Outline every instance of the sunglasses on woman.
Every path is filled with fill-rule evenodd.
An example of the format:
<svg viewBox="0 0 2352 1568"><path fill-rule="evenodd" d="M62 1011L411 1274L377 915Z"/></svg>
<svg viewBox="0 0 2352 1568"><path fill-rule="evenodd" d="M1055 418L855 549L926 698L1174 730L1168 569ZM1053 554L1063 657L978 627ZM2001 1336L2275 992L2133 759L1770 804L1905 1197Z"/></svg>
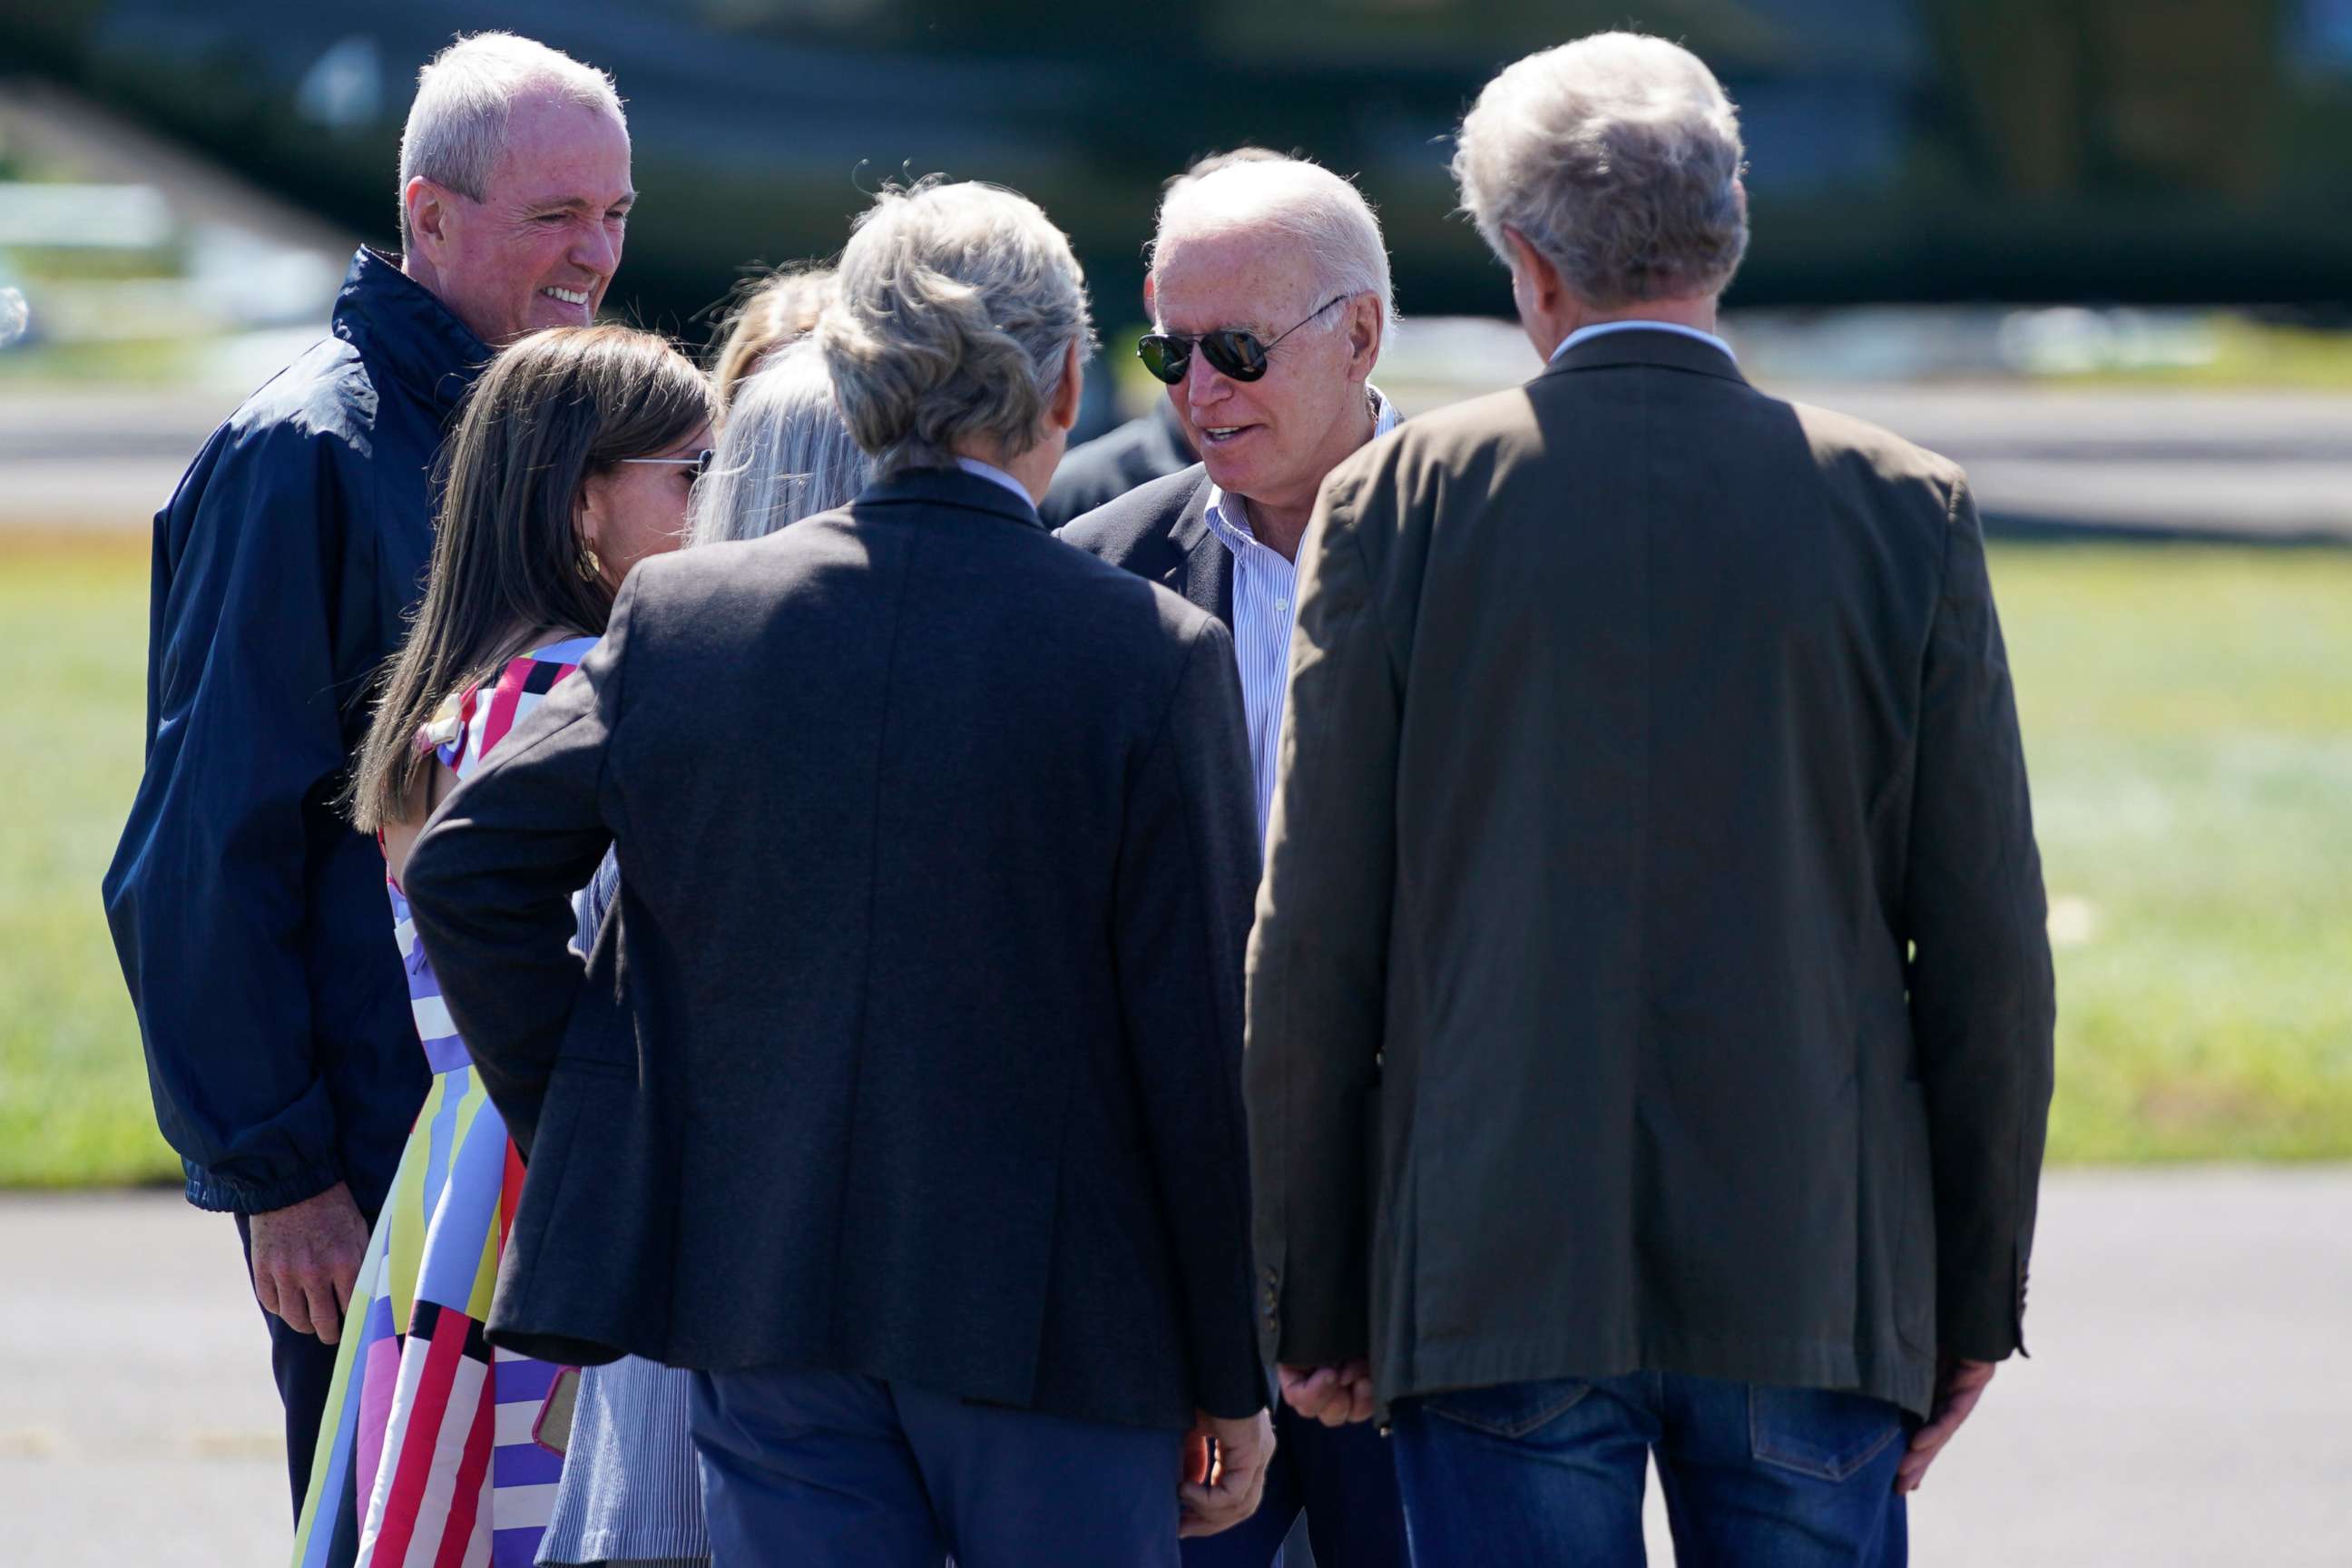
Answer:
<svg viewBox="0 0 2352 1568"><path fill-rule="evenodd" d="M1262 342L1255 333L1244 330L1223 329L1202 334L1153 333L1138 340L1137 354L1149 373L1166 384L1176 385L1185 380L1195 347L1216 371L1231 379L1247 383L1261 379L1267 372L1269 350L1334 306L1354 296L1346 292L1331 299L1268 342Z"/></svg>
<svg viewBox="0 0 2352 1568"><path fill-rule="evenodd" d="M698 480L708 473L715 458L715 450L703 449L688 458L636 458L615 459L618 464L679 466L692 468L694 479Z"/></svg>

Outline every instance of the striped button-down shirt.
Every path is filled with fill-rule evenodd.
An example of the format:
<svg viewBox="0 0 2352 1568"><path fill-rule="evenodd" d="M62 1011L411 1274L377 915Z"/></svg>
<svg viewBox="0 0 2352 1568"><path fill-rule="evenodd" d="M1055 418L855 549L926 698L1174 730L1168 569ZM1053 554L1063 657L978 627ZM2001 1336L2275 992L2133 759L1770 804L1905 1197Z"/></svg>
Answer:
<svg viewBox="0 0 2352 1568"><path fill-rule="evenodd" d="M1206 520L1213 532L1234 556L1233 636L1250 735L1261 843L1268 826L1287 682L1290 647L1297 607L1296 564L1255 538L1241 497L1230 495L1213 482L1206 500ZM1374 437L1385 434L1400 422L1399 415L1384 396L1367 384L1375 415Z"/></svg>

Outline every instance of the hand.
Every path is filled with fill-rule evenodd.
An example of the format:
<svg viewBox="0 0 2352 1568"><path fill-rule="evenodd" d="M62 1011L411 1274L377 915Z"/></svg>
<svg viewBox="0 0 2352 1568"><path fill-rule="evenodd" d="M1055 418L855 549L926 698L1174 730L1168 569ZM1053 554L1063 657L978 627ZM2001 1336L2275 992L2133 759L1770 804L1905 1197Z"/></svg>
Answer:
<svg viewBox="0 0 2352 1568"><path fill-rule="evenodd" d="M1197 1426L1183 1437L1181 1465L1180 1487L1205 1485L1209 1480L1215 1450L1205 1426Z"/></svg>
<svg viewBox="0 0 2352 1568"><path fill-rule="evenodd" d="M1898 1467L1894 1487L1898 1494L1917 1490L1933 1461L1970 1415L1998 1369L1994 1363L1947 1357L1940 1362L1937 1386L1927 1423L1913 1435L1906 1453Z"/></svg>
<svg viewBox="0 0 2352 1568"><path fill-rule="evenodd" d="M321 1194L284 1208L250 1215L248 1225L254 1289L260 1304L299 1332L315 1334L324 1344L336 1344L368 1240L368 1229L346 1185L340 1182Z"/></svg>
<svg viewBox="0 0 2352 1568"><path fill-rule="evenodd" d="M1360 1357L1339 1365L1309 1368L1277 1366L1277 1377L1284 1400L1299 1416L1317 1419L1329 1428L1370 1418L1374 1406L1372 1380L1368 1362Z"/></svg>
<svg viewBox="0 0 2352 1568"><path fill-rule="evenodd" d="M1180 1485L1179 1538L1211 1535L1247 1520L1257 1510L1275 1443L1270 1416L1262 1412L1246 1418L1232 1421L1202 1414L1186 1441L1187 1469L1194 1455L1202 1453L1212 1439L1215 1446L1213 1463L1202 1481L1187 1480Z"/></svg>

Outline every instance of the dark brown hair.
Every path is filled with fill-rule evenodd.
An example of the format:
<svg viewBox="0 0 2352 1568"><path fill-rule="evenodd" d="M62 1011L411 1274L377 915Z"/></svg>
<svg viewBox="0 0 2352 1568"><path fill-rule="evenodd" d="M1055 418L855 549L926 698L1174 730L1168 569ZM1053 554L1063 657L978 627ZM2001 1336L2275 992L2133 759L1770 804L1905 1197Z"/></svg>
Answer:
<svg viewBox="0 0 2352 1568"><path fill-rule="evenodd" d="M585 480L620 459L661 454L712 422L714 411L709 380L665 338L608 325L546 330L523 337L499 355L470 392L437 468L439 500L426 592L402 647L387 668L348 798L353 821L364 832L403 820L432 760L416 737L444 700L469 682L490 678L528 639L550 627L601 636L614 595L584 550L574 525L575 503Z"/></svg>

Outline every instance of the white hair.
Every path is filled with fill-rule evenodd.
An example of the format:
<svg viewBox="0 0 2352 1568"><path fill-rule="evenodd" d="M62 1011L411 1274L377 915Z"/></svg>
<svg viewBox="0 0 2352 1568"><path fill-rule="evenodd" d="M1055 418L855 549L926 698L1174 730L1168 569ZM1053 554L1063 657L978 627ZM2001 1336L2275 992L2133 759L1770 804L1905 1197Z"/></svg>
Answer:
<svg viewBox="0 0 2352 1568"><path fill-rule="evenodd" d="M1370 203L1351 182L1313 162L1298 157L1262 156L1253 148L1247 155L1172 183L1162 201L1152 247L1153 264L1181 238L1196 238L1243 231L1273 232L1296 239L1312 257L1318 279L1318 298L1299 307L1306 310L1336 295L1371 294L1381 307L1384 342L1396 320L1390 261L1378 219ZM1335 311L1320 324L1332 331L1348 318Z"/></svg>
<svg viewBox="0 0 2352 1568"><path fill-rule="evenodd" d="M464 37L438 53L422 68L402 138L399 172L402 244L409 245L405 193L412 179L421 176L478 201L484 198L503 143L510 110L517 102L536 95L608 112L626 130L622 102L610 76L545 45L510 33L491 31Z"/></svg>
<svg viewBox="0 0 2352 1568"><path fill-rule="evenodd" d="M1522 58L1489 82L1462 123L1453 168L1465 209L1497 256L1510 263L1505 228L1514 229L1559 270L1570 289L1592 305L1612 310L1643 300L1718 294L1737 271L1748 238L1739 185L1744 153L1736 110L1707 67L1687 50L1660 38L1619 32L1596 35Z"/></svg>
<svg viewBox="0 0 2352 1568"><path fill-rule="evenodd" d="M1074 343L1082 360L1094 345L1082 272L1066 238L1034 204L1013 191L978 183L944 184L927 179L907 188L885 188L858 220L836 269L836 293L814 331L848 429L883 478L913 468L951 466L959 445L977 441L1015 458L1037 446Z"/></svg>
<svg viewBox="0 0 2352 1568"><path fill-rule="evenodd" d="M763 537L805 517L844 506L866 487L872 468L843 421L825 365L814 342L803 338L775 353L740 384L730 408L712 468L695 489L688 535L690 544Z"/></svg>

